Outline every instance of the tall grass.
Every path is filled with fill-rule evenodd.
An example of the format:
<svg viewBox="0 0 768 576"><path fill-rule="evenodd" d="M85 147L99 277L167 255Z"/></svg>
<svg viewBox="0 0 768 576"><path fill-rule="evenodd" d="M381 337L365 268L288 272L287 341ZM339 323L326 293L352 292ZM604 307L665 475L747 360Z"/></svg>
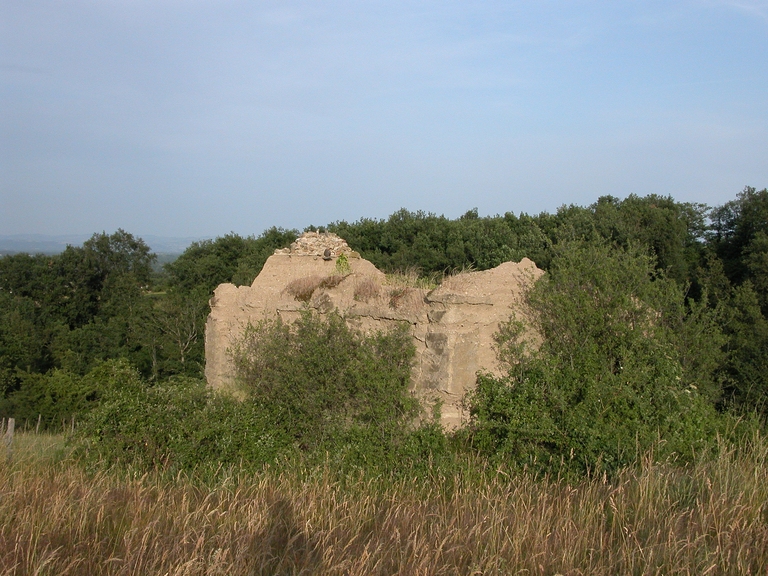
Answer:
<svg viewBox="0 0 768 576"><path fill-rule="evenodd" d="M0 463L0 574L214 575L219 574L593 574L765 574L768 569L768 443L760 438L686 468L646 461L611 480L599 478L572 484L554 478L537 480L525 476L511 477L468 465L454 475L389 482L384 478L338 477L324 469L277 473L269 470L255 477L235 472L221 475L217 482L202 482L189 477L137 476L125 471L88 473L54 447L42 450L22 435L12 463Z"/></svg>

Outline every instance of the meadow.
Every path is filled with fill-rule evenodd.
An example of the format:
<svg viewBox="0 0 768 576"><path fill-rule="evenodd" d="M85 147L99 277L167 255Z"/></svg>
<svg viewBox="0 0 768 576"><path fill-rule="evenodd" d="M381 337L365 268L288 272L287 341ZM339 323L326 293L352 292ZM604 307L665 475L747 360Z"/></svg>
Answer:
<svg viewBox="0 0 768 576"><path fill-rule="evenodd" d="M476 461L464 461L449 477L440 473L395 479L361 473L340 475L323 466L286 471L267 468L258 474L230 468L204 480L191 473L133 472L127 468L88 469L73 459L62 435L22 433L15 437L13 459L0 462L0 575L175 575L316 574L360 575L389 574L549 574L577 575L766 574L768 563L768 442L760 436L700 457L691 465L660 462L650 455L612 477L586 478L575 483L557 478L507 474Z"/></svg>

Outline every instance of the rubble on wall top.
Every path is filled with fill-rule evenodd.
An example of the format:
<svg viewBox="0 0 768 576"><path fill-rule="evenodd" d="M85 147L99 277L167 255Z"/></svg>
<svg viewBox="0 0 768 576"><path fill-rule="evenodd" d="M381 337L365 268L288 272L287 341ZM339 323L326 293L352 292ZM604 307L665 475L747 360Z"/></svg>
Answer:
<svg viewBox="0 0 768 576"><path fill-rule="evenodd" d="M275 250L274 254L317 256L324 257L326 250L330 250L328 257L336 258L343 253L352 255L352 251L345 240L333 233L327 232L318 232L310 231L302 234L296 241L291 244L290 248L279 249Z"/></svg>

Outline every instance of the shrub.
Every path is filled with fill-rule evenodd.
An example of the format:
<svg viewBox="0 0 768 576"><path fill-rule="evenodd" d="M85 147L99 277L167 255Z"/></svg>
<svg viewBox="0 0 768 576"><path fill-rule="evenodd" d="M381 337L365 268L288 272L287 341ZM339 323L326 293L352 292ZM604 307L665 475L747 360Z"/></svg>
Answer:
<svg viewBox="0 0 768 576"><path fill-rule="evenodd" d="M342 470L350 466L387 470L425 468L437 457L447 458L447 444L438 423L434 420L418 425L419 403L408 392L413 345L406 326L388 332L363 335L351 330L340 316L331 313L326 321L307 311L293 325L271 320L247 328L242 339L231 349L243 390L242 400L212 392L201 380L178 378L150 387L141 382L134 370L131 386L108 386L99 406L92 410L75 433L76 452L87 461L130 466L141 470L160 468L170 471L191 470L215 471L223 466L241 466L249 470L287 462L329 463Z"/></svg>
<svg viewBox="0 0 768 576"><path fill-rule="evenodd" d="M713 322L698 308L681 319L685 309L684 294L675 283L656 272L652 258L635 249L617 249L605 244L572 243L559 247L549 274L538 281L525 298L526 314L544 340L538 351L527 338L522 323L513 319L498 334L500 358L508 363L508 373L501 378L480 374L476 389L465 398L471 419L462 436L475 449L488 456L543 470L562 467L575 472L613 471L635 461L636 456L658 445L657 457L687 458L713 438L716 430L716 413L696 382L711 383L713 366L689 357L696 352L684 349L689 339L678 337L670 327L683 324L686 331L696 334L703 355L717 349L722 339Z"/></svg>
<svg viewBox="0 0 768 576"><path fill-rule="evenodd" d="M64 422L78 421L101 403L103 399L110 391L118 389L136 389L144 386L137 371L124 359L100 362L84 377L66 370L55 369L46 374L39 374L22 372L18 374L21 383L20 387L0 403L0 412L3 417L14 417L19 422L37 423L39 417L43 429L61 429Z"/></svg>
<svg viewBox="0 0 768 576"><path fill-rule="evenodd" d="M308 302L312 297L315 291L319 288L333 288L337 286L344 280L345 276L337 274L323 278L319 276L310 276L293 280L286 286L285 291L299 301Z"/></svg>
<svg viewBox="0 0 768 576"><path fill-rule="evenodd" d="M380 457L403 439L419 411L418 402L409 394L410 368L414 348L406 326L388 332L363 335L351 330L342 317L332 312L326 320L306 311L294 324L285 324L279 320L265 321L247 328L243 337L231 350L240 385L252 403L268 411L272 422L294 440L294 445L304 452L346 454L345 458L363 462L375 452Z"/></svg>
<svg viewBox="0 0 768 576"><path fill-rule="evenodd" d="M307 277L301 278L292 281L286 286L285 291L299 301L308 302L311 298L314 292L321 284L323 279L318 276L311 276Z"/></svg>
<svg viewBox="0 0 768 576"><path fill-rule="evenodd" d="M162 468L171 472L204 468L216 469L221 466L244 464L250 468L257 468L273 461L289 444L288 440L279 437L266 417L252 406L230 397L216 394L207 388L203 381L190 378L177 378L152 387L113 389L101 405L91 412L75 433L76 453L86 461L129 466L142 470Z"/></svg>
<svg viewBox="0 0 768 576"><path fill-rule="evenodd" d="M369 277L365 277L357 282L354 289L354 299L357 301L369 302L369 301L378 297L380 293L380 286L375 280Z"/></svg>
<svg viewBox="0 0 768 576"><path fill-rule="evenodd" d="M339 256L336 261L336 270L337 274L343 276L347 275L351 272L351 268L347 255L342 253Z"/></svg>

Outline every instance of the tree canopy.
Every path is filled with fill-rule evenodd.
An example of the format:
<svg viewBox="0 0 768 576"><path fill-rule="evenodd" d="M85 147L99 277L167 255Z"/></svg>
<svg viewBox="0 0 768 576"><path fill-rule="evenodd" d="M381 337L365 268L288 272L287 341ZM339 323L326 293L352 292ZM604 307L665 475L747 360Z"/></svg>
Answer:
<svg viewBox="0 0 768 576"><path fill-rule="evenodd" d="M414 270L439 282L441 275L464 269L489 269L505 261L528 257L548 272L549 297L562 299L562 310L551 304L537 308L541 323L553 309L559 310L552 318L569 326L541 324L551 358L562 358L566 351L552 348L573 329L572 341L583 345L571 352L588 353L590 341L596 355L590 358L590 378L608 382L638 353L634 366L650 366L666 349L672 363L658 368L694 386L709 405L721 411L730 409L768 411L768 190L746 188L733 200L715 208L656 195L599 198L590 206L563 206L554 213L480 216L475 208L455 219L402 209L383 219L332 222L324 228L343 237L352 248L386 272ZM96 233L81 246L69 246L58 255L13 254L0 258L0 415L39 413L47 423L90 407L88 375L108 362L127 362L150 387L178 376L201 378L204 365L204 328L210 296L219 283L250 284L274 250L290 245L300 232L273 227L254 237L235 234L193 243L177 258L156 271L156 257L144 241L123 230ZM626 322L638 314L657 314L662 321L646 325L644 331L608 338L616 326L594 324L595 340L577 331L589 329L590 293L612 298L593 314ZM602 261L588 281L575 281L587 272L577 267L564 274L564 263L576 252L591 262ZM621 261L635 271L639 276L621 273ZM639 384L626 394L644 394ZM63 394L63 387L87 392ZM646 331L652 338L634 338Z"/></svg>

